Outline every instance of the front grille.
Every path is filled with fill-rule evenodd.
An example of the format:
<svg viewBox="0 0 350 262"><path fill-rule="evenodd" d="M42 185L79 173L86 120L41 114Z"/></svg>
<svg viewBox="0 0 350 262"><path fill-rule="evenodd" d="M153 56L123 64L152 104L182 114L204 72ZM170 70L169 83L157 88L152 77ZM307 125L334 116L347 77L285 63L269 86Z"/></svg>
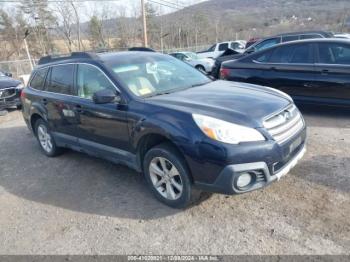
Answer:
<svg viewBox="0 0 350 262"><path fill-rule="evenodd" d="M299 111L294 104L286 109L264 121L264 126L272 137L280 144L286 141L300 131L304 126L304 122L302 117Z"/></svg>
<svg viewBox="0 0 350 262"><path fill-rule="evenodd" d="M0 89L0 99L10 98L11 97L15 95L16 93L16 88L12 87L14 88L10 88Z"/></svg>

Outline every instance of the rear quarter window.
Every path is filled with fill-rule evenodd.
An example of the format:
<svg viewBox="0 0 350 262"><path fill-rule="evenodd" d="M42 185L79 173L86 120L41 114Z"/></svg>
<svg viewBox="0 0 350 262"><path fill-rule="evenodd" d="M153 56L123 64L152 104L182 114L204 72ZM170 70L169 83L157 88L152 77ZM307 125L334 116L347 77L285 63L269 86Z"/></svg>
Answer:
<svg viewBox="0 0 350 262"><path fill-rule="evenodd" d="M30 83L30 87L35 89L38 90L44 90L45 88L45 81L48 70L47 68L43 68L45 69L40 69L35 72L33 77Z"/></svg>

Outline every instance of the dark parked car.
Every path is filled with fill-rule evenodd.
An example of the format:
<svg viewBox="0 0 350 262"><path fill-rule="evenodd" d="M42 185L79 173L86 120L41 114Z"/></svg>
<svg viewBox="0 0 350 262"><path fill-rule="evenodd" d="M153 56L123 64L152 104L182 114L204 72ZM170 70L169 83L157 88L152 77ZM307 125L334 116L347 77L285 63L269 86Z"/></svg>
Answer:
<svg viewBox="0 0 350 262"><path fill-rule="evenodd" d="M58 155L66 147L123 164L143 173L151 190L159 200L172 207L183 207L189 204L201 190L228 194L243 193L264 187L277 180L291 169L304 154L305 148L306 127L301 114L288 96L272 89L245 84L222 81L213 81L192 67L170 56L151 52L121 52L101 54L74 53L70 56L58 58L46 57L39 61L39 65L33 72L28 86L22 93L24 120L37 138L42 151L49 157Z"/></svg>
<svg viewBox="0 0 350 262"><path fill-rule="evenodd" d="M11 77L12 75L8 73L5 73L0 71L0 110L7 109L5 108L15 107L19 108L21 106L20 95L23 85L21 81L16 80Z"/></svg>
<svg viewBox="0 0 350 262"><path fill-rule="evenodd" d="M292 96L295 100L307 103L319 103L337 105L350 106L350 41L337 39L317 39L309 40L299 41L278 45L235 61L224 62L221 68L221 79L244 82L268 86L276 88Z"/></svg>
<svg viewBox="0 0 350 262"><path fill-rule="evenodd" d="M285 33L273 36L258 40L248 48L241 54L232 54L228 55L222 54L216 61L214 67L212 71L212 76L218 79L220 68L222 63L229 60L236 60L253 53L259 51L263 50L278 44L288 42L299 40L311 39L322 38L330 38L334 36L331 32L321 31L304 31L302 32L293 32Z"/></svg>

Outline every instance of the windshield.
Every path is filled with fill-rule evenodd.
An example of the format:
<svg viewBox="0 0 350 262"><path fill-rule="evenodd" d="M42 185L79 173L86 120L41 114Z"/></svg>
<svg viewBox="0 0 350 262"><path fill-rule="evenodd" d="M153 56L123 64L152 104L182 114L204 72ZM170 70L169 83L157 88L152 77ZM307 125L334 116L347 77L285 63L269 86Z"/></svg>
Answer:
<svg viewBox="0 0 350 262"><path fill-rule="evenodd" d="M183 53L192 59L195 60L199 59L197 54L192 52L185 52L187 53Z"/></svg>
<svg viewBox="0 0 350 262"><path fill-rule="evenodd" d="M4 77L6 75L4 73L0 71L0 77Z"/></svg>
<svg viewBox="0 0 350 262"><path fill-rule="evenodd" d="M108 63L114 73L134 95L141 97L148 97L177 91L212 82L209 78L194 68L170 56L164 55L152 55L148 56L130 56L129 60L117 61L112 61Z"/></svg>

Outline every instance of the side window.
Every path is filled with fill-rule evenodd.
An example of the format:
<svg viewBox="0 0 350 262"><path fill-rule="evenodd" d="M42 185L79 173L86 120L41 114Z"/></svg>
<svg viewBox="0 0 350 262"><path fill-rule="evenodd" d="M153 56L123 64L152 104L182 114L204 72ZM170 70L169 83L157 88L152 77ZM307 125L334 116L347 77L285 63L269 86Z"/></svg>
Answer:
<svg viewBox="0 0 350 262"><path fill-rule="evenodd" d="M110 89L115 91L115 87L113 85L102 72L97 68L93 66L85 64L79 64L78 66L77 77L77 82L78 96L84 98L88 99L92 99L93 94L96 92L100 90L106 89Z"/></svg>
<svg viewBox="0 0 350 262"><path fill-rule="evenodd" d="M311 49L309 44L305 44L303 45L295 45L295 47L290 60L289 63L304 63L308 64L309 63L313 63L313 53L310 51Z"/></svg>
<svg viewBox="0 0 350 262"><path fill-rule="evenodd" d="M234 50L237 49L241 48L240 44L236 42L233 42L230 44L230 48Z"/></svg>
<svg viewBox="0 0 350 262"><path fill-rule="evenodd" d="M261 63L265 63L269 62L269 60L273 51L269 50L270 51L267 51L262 54L260 54L254 58L252 59Z"/></svg>
<svg viewBox="0 0 350 262"><path fill-rule="evenodd" d="M299 40L299 36L297 35L292 35L288 36L283 36L282 38L282 42L287 42Z"/></svg>
<svg viewBox="0 0 350 262"><path fill-rule="evenodd" d="M219 49L217 50L222 51L226 51L228 48L228 43L224 43L219 45Z"/></svg>
<svg viewBox="0 0 350 262"><path fill-rule="evenodd" d="M183 61L185 60L185 55L181 54L179 54L178 53L177 58Z"/></svg>
<svg viewBox="0 0 350 262"><path fill-rule="evenodd" d="M211 52L215 51L216 45L216 44L212 46L207 50L207 52Z"/></svg>
<svg viewBox="0 0 350 262"><path fill-rule="evenodd" d="M268 39L261 42L255 46L255 49L256 51L265 49L273 46L279 43L280 43L280 38L274 38L272 39Z"/></svg>
<svg viewBox="0 0 350 262"><path fill-rule="evenodd" d="M321 35L317 34L308 34L304 35L302 35L301 34L300 39L312 39L323 38Z"/></svg>
<svg viewBox="0 0 350 262"><path fill-rule="evenodd" d="M343 64L350 65L350 45L335 43L319 43L319 61L320 63L329 64Z"/></svg>
<svg viewBox="0 0 350 262"><path fill-rule="evenodd" d="M48 69L49 68L43 68L45 69L41 69L36 72L32 80L31 79L30 87L31 87L37 90L44 90L45 79Z"/></svg>
<svg viewBox="0 0 350 262"><path fill-rule="evenodd" d="M51 92L63 94L72 95L73 94L74 72L74 65L70 64L66 64L68 65L64 65L54 66L51 68L50 79L47 89Z"/></svg>
<svg viewBox="0 0 350 262"><path fill-rule="evenodd" d="M279 47L274 50L269 61L269 62L274 63L312 63L312 54L310 51L310 45L308 44L302 44L304 45L298 44L300 45L288 45Z"/></svg>

